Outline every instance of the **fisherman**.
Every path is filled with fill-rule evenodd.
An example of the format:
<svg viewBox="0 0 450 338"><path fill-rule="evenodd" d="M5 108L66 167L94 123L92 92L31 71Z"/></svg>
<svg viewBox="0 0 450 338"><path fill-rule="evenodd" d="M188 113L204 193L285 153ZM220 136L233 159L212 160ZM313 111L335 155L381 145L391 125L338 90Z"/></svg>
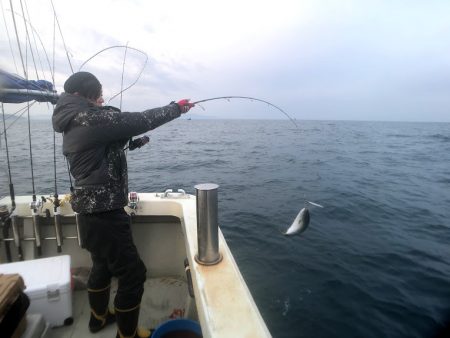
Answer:
<svg viewBox="0 0 450 338"><path fill-rule="evenodd" d="M76 179L71 198L72 209L79 214L79 223L82 246L90 252L93 264L88 281L88 297L91 309L89 328L91 332L97 332L116 320L118 328L117 337L150 337L150 331L137 328L141 301L146 277L146 268L138 253L132 238L129 219L124 209L128 198L127 165L124 148L130 138L156 128L188 112L194 105L187 98L162 107L147 110L137 113L126 113L110 106L103 106L102 85L93 74L86 72L77 72L69 77L64 84L64 90L55 107L52 119L54 131L63 133L63 153L69 162L71 175ZM118 289L114 301L115 315L109 311L110 284L112 276L118 278Z"/></svg>

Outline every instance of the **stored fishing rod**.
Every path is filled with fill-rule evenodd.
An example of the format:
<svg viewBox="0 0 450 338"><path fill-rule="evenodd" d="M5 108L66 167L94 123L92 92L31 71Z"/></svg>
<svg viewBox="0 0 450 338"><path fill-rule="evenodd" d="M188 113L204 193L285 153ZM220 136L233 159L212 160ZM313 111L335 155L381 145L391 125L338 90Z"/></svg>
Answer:
<svg viewBox="0 0 450 338"><path fill-rule="evenodd" d="M233 99L245 99L249 100L262 102L267 104L275 108L281 112L289 118L294 125L298 128L298 126L293 118L282 109L279 107L267 101L260 99L251 97L243 96L223 96L221 97L217 97L200 100L199 101L193 102L193 104L197 104L209 101L223 99L228 99L226 100Z"/></svg>
<svg viewBox="0 0 450 338"><path fill-rule="evenodd" d="M53 132L53 149L54 171L54 191L55 189L53 204L54 212L54 216L55 236L57 247L57 252L60 253L62 252L62 248L63 240L61 224L60 206L60 202L58 194L57 183L57 177L56 154L56 134L57 133Z"/></svg>
<svg viewBox="0 0 450 338"><path fill-rule="evenodd" d="M3 240L4 239L9 237L9 230L11 227L11 221L10 214L6 205L0 205L0 223L2 227ZM4 241L5 247L5 253L7 262L12 262L12 258L11 253L10 244L8 241Z"/></svg>
<svg viewBox="0 0 450 338"><path fill-rule="evenodd" d="M31 132L30 109L30 105L27 101L28 121L28 132L29 144L30 164L31 172L32 194L32 200L30 203L30 207L32 215L32 219L33 227L35 238L35 243L37 254L39 257L42 255L41 240L40 228L38 211L41 204L41 200L37 200L36 195L35 188L34 169L33 162L32 143Z"/></svg>
<svg viewBox="0 0 450 338"><path fill-rule="evenodd" d="M19 233L17 215L15 210L16 208L14 188L12 181L11 172L11 168L9 156L9 150L6 129L5 115L4 106L2 102L2 108L3 126L4 130L3 135L4 135L6 151L7 159L8 172L9 186L11 202L11 210L9 214L10 223L12 227L13 231L14 242L17 248L19 260L23 260L23 255L20 240L20 235ZM11 254L9 244L5 242L7 260L11 262ZM9 227L5 227L3 235L8 235L9 231Z"/></svg>

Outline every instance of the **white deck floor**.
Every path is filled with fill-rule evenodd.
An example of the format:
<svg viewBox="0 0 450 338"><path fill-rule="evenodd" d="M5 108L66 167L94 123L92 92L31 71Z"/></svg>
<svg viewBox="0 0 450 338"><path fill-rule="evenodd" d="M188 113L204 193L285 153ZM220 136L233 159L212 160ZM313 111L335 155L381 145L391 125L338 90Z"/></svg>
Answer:
<svg viewBox="0 0 450 338"><path fill-rule="evenodd" d="M156 278L148 279L145 284L145 289L141 305L141 309L139 325L148 328L154 328L161 323L169 319L170 316L175 313L181 313L186 318L196 319L194 300L189 297L186 281L176 278L168 277L166 278ZM75 291L73 294L73 324L69 326L60 327L49 329L47 335L48 338L77 338L81 337L110 338L115 336L116 330L116 324L109 325L99 332L94 334L89 332L88 325L90 310L86 291ZM110 304L112 304L114 296L114 291L112 291Z"/></svg>

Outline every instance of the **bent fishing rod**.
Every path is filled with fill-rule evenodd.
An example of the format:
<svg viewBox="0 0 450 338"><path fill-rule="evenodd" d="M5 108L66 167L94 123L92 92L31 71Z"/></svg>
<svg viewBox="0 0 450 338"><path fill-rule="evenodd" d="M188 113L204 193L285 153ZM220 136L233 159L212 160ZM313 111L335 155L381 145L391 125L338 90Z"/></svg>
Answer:
<svg viewBox="0 0 450 338"><path fill-rule="evenodd" d="M286 116L287 116L290 121L298 128L298 126L294 119L282 109L279 107L265 100L260 99L252 97L244 96L222 96L220 97L215 97L192 102L193 104L197 104L210 101L224 99L228 100L231 99L245 99L253 101L257 101L265 103L273 107L281 112ZM199 106L203 109L204 109L200 104Z"/></svg>

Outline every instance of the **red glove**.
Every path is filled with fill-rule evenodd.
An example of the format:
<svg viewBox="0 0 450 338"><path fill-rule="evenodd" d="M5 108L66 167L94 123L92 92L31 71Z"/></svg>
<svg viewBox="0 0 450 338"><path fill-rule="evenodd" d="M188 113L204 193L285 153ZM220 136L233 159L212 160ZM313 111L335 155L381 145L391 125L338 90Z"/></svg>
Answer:
<svg viewBox="0 0 450 338"><path fill-rule="evenodd" d="M177 102L177 103L179 106L182 114L183 113L187 113L191 108L195 106L196 105L190 102L189 103L190 99L183 99Z"/></svg>

